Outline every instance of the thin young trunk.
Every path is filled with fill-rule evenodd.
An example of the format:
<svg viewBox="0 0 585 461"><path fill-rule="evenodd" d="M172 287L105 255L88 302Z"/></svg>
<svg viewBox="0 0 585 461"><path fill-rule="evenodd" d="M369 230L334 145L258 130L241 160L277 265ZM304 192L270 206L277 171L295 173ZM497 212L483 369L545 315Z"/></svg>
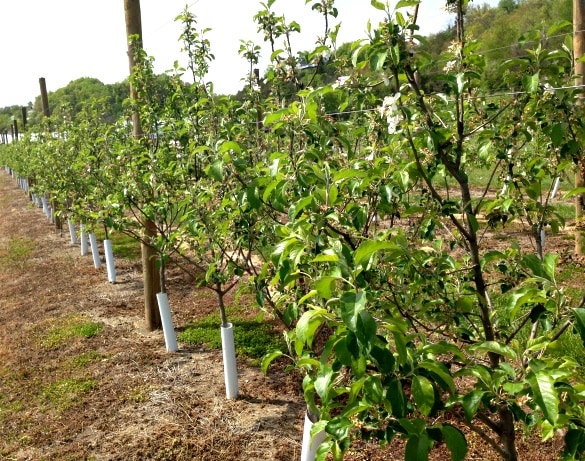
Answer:
<svg viewBox="0 0 585 461"><path fill-rule="evenodd" d="M162 293L166 293L166 269L164 257L161 254L159 257L159 265L160 263L159 272L159 278L160 288L159 292Z"/></svg>
<svg viewBox="0 0 585 461"><path fill-rule="evenodd" d="M221 283L217 282L215 286L214 291L216 292L222 325L221 326L225 328L228 326L228 322L227 318L225 305L224 298L225 293L222 290Z"/></svg>
<svg viewBox="0 0 585 461"><path fill-rule="evenodd" d="M512 412L507 404L501 404L498 412L500 421L501 431L500 441L504 452L506 461L518 461L518 455L515 444L515 435L514 418Z"/></svg>
<svg viewBox="0 0 585 461"><path fill-rule="evenodd" d="M573 27L574 33L573 40L574 74L576 75L575 84L577 86L585 84L585 63L581 59L585 53L585 0L573 0ZM577 194L575 197L575 215L576 219L575 238L575 254L581 256L585 254L585 233L582 226L585 201L585 194ZM578 158L576 167L575 178L575 187L585 187L584 177L585 163L585 158ZM582 102L585 94L581 92L579 97Z"/></svg>

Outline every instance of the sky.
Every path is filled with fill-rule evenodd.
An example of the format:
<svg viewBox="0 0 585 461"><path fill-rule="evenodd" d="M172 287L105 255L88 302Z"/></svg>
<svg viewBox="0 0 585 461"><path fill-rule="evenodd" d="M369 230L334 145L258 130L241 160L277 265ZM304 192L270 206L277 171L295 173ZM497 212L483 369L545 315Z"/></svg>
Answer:
<svg viewBox="0 0 585 461"><path fill-rule="evenodd" d="M123 81L128 75L128 65L124 10L124 0L18 0L3 3L0 36L2 62L0 70L0 106L25 105L40 94L39 77L45 78L48 91L54 91L81 77L94 77L107 84ZM211 28L205 36L211 43L211 51L215 56L206 80L214 82L214 92L226 94L235 93L241 88L248 69L246 61L238 55L241 40L250 40L263 47L259 67L263 73L271 53L258 33L252 17L263 8L258 0L141 0L143 39L146 52L155 58L155 71L159 73L172 68L174 61L186 63L179 40L180 24L174 20L186 7L197 16L198 29ZM292 44L294 51L311 49L324 28L322 17L305 4L305 0L277 0L271 8L278 14L284 14L287 22L294 20L301 25L301 34L295 34ZM341 23L338 44L366 37L367 20L377 25L383 15L371 6L370 0L335 0L339 14L332 24ZM419 13L420 32L424 35L444 30L453 19L443 9L446 0L422 0ZM475 1L497 6L498 0Z"/></svg>

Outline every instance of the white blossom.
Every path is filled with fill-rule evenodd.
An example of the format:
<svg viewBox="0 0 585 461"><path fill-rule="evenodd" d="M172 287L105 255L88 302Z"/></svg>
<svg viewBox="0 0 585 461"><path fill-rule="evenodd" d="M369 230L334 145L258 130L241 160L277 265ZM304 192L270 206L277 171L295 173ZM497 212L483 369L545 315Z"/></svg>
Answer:
<svg viewBox="0 0 585 461"><path fill-rule="evenodd" d="M395 134L397 130L399 124L402 119L400 115L398 114L394 114L396 115L389 116L386 118L388 126L388 130L389 134Z"/></svg>
<svg viewBox="0 0 585 461"><path fill-rule="evenodd" d="M390 135L396 133L399 124L402 120L402 116L398 106L398 102L400 98L400 93L397 93L392 96L386 96L382 102L382 105L378 108L378 112L381 118L385 118L388 126L388 131Z"/></svg>
<svg viewBox="0 0 585 461"><path fill-rule="evenodd" d="M350 79L350 77L348 76L341 76L337 78L336 82L333 83L332 86L335 89L341 88L345 87L345 86Z"/></svg>
<svg viewBox="0 0 585 461"><path fill-rule="evenodd" d="M457 63L457 61L455 60L451 60L447 62L443 69L444 72L449 72L454 70Z"/></svg>

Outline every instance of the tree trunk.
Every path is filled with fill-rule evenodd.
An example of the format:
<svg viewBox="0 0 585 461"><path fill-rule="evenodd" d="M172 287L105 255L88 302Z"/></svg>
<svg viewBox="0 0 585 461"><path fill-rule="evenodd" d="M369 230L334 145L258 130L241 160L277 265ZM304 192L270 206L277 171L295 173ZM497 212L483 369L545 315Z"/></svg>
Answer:
<svg viewBox="0 0 585 461"><path fill-rule="evenodd" d="M585 0L573 0L573 26L574 34L573 38L574 56L574 72L576 76L575 85L579 86L584 84L585 66L585 62L580 62L580 60L585 53ZM585 230L582 225L583 217L583 210L585 202L585 194L579 194L575 196L575 215L576 219L575 234L575 254L581 256L585 254ZM577 161L575 177L575 187L584 187L585 184L583 174L585 167L585 158L579 157ZM579 97L584 98L585 94L580 93Z"/></svg>
<svg viewBox="0 0 585 461"><path fill-rule="evenodd" d="M153 247L143 242L141 246L142 256L143 277L144 291L144 307L146 327L150 332L162 328L162 323L156 295L161 290L159 273L156 269L156 263L158 255ZM144 228L144 241L148 242L151 238L156 236L156 227L151 221L143 222Z"/></svg>
<svg viewBox="0 0 585 461"><path fill-rule="evenodd" d="M160 315L157 304L156 295L160 289L160 282L156 266L156 259L157 255L153 248L147 244L143 243L141 247L142 255L142 262L144 286L144 295L146 327L150 331L161 328L162 326ZM140 0L124 0L124 4L128 45L128 53L130 74L132 74L135 64L135 47L131 46L130 39L133 36L138 36L138 41L136 45L140 48L142 47L142 34ZM143 133L138 112L134 111L132 115L133 131L134 138L140 139L143 137ZM150 220L142 223L144 227L144 241L149 242L156 234L156 226ZM136 93L131 84L130 89L130 95L131 99L136 99Z"/></svg>
<svg viewBox="0 0 585 461"><path fill-rule="evenodd" d="M505 461L518 461L518 454L515 445L515 435L514 418L512 413L507 404L502 403L498 412L502 431L500 439L503 450L505 454Z"/></svg>

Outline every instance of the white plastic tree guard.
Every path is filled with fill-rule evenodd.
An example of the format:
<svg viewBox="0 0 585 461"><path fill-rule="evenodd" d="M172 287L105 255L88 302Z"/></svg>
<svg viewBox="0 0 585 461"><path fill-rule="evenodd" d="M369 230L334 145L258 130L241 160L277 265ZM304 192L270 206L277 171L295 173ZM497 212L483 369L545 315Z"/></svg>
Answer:
<svg viewBox="0 0 585 461"><path fill-rule="evenodd" d="M80 248L81 256L84 256L88 254L88 237L87 233L83 224L81 225L80 226Z"/></svg>
<svg viewBox="0 0 585 461"><path fill-rule="evenodd" d="M305 415L303 435L302 443L301 456L301 461L315 461L316 455L318 448L325 439L326 435L325 431L321 431L317 433L314 437L311 437L311 430L314 424L309 417L308 412L306 412Z"/></svg>
<svg viewBox="0 0 585 461"><path fill-rule="evenodd" d="M178 349L176 335L172 321L169 305L167 293L157 293L157 300L159 308L167 352L176 352Z"/></svg>
<svg viewBox="0 0 585 461"><path fill-rule="evenodd" d="M51 217L50 216L49 208L47 199L45 195L44 194L41 198L43 211L47 218Z"/></svg>
<svg viewBox="0 0 585 461"><path fill-rule="evenodd" d="M236 359L233 326L231 323L227 323L227 326L221 326L222 351L223 355L224 376L226 391L226 399L235 399L238 395L238 380Z"/></svg>
<svg viewBox="0 0 585 461"><path fill-rule="evenodd" d="M554 199L559 189L561 179L560 176L557 176L555 180L555 181L552 192L551 193L551 199Z"/></svg>
<svg viewBox="0 0 585 461"><path fill-rule="evenodd" d="M112 246L112 241L108 239L103 241L108 278L109 283L116 283L116 276L114 258Z"/></svg>
<svg viewBox="0 0 585 461"><path fill-rule="evenodd" d="M69 230L71 243L72 245L76 245L77 243L77 238L75 228L75 226L72 220L70 219L67 220Z"/></svg>
<svg viewBox="0 0 585 461"><path fill-rule="evenodd" d="M93 258L94 267L97 268L101 268L101 263L98 246L96 237L95 233L91 232L89 236L90 240L90 244Z"/></svg>

